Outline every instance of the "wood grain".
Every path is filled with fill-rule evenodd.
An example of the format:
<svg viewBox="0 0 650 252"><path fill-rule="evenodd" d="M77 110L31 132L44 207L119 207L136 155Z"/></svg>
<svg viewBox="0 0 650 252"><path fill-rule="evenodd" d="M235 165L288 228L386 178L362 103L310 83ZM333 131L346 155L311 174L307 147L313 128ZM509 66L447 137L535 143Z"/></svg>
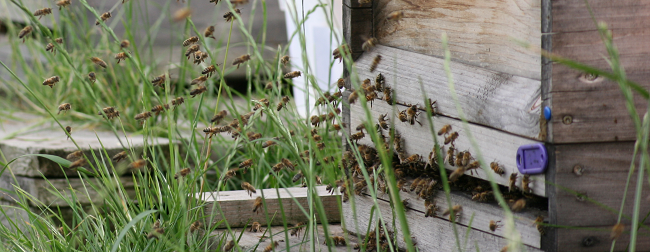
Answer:
<svg viewBox="0 0 650 252"><path fill-rule="evenodd" d="M476 141L485 161L488 162L497 161L507 173L503 177L495 174L487 167L490 173L494 175L496 183L507 186L509 182L508 175L518 171L516 164L516 152L519 146L538 142L470 123L469 128ZM425 115L421 115L419 120L424 126L402 123L393 116L393 108L384 102L376 101L371 109L373 121L375 123L379 115L387 114L394 126L401 135L405 143L405 150L408 155L418 154L424 157L428 157L433 148L433 138L429 130L429 125ZM457 150L463 151L467 149L471 153L476 153L468 138L461 121L443 116L433 117L436 132L444 125L450 124L453 130L459 132L459 136L455 143ZM367 117L360 104L353 104L350 108L350 128L355 128ZM543 174L530 176L533 181L531 188L536 195L545 196L545 179ZM487 180L487 174L480 169L474 175L464 174ZM358 142L371 145L371 139L367 136ZM407 108L398 104L395 108L395 114ZM444 164L449 171L457 168ZM438 140L440 145L444 144L444 140L441 136ZM449 146L445 146L443 150L446 151Z"/></svg>
<svg viewBox="0 0 650 252"><path fill-rule="evenodd" d="M540 1L520 0L496 1L475 1L453 0L432 1L420 0L379 0L375 6L375 33L381 44L424 54L442 57L441 33L446 32L449 38L449 45L453 60L492 70L533 79L540 80L541 76L541 57L517 44L515 40L524 41L536 47L540 47L541 39L541 10ZM385 20L388 14L397 10L404 11L405 17L398 22Z"/></svg>
<svg viewBox="0 0 650 252"><path fill-rule="evenodd" d="M452 62L450 66L460 104L468 121L505 131L533 139L537 138L540 132L539 123L541 108L541 85L540 81L488 70L463 63ZM450 95L447 78L443 66L444 60L435 57L379 45L369 53L365 53L356 61L357 71L361 80L368 78L374 82L376 76L380 73L385 77L387 86L391 86L396 93L396 100L404 104L417 104L424 105L420 83L421 78L427 96L437 102L439 113L454 118L460 118L453 100ZM372 74L369 69L376 55L381 55L382 59L376 70Z"/></svg>
<svg viewBox="0 0 650 252"><path fill-rule="evenodd" d="M558 229L558 234L557 251L587 252L594 251L610 251L611 245L612 243L610 237L612 226L598 226L596 227L590 227L583 229ZM644 229L640 229L637 238L637 251L650 251L650 232ZM627 225L624 232L617 240L613 251L627 251L627 247L630 241L630 226Z"/></svg>
<svg viewBox="0 0 650 252"><path fill-rule="evenodd" d="M368 8L351 8L344 5L342 14L343 18L343 37L350 47L350 50L354 53L359 53L363 52L362 47L363 42L373 36L373 22L372 9Z"/></svg>
<svg viewBox="0 0 650 252"><path fill-rule="evenodd" d="M411 235L417 243L417 248L421 251L453 251L457 250L456 239L453 229L449 221L441 218L426 218L423 213L414 210L405 212ZM398 245L404 249L405 245L403 238L402 229L397 219L393 221L391 209L388 202L381 200L378 201L379 209L376 209L373 214L373 219L370 219L372 209L374 205L371 197L354 197L354 200L343 203L344 219L344 227L349 232L357 234L365 234L369 224L373 231L379 211L385 222L390 226L390 230L396 231L398 239ZM498 236L461 225L457 223L458 236L461 241L462 251L500 251L502 247L506 245L507 240ZM525 246L527 251L542 251L529 246ZM471 216L464 214L461 218L470 218ZM351 205L354 204L354 211ZM466 239L468 242L463 244ZM394 227L391 225L395 223Z"/></svg>

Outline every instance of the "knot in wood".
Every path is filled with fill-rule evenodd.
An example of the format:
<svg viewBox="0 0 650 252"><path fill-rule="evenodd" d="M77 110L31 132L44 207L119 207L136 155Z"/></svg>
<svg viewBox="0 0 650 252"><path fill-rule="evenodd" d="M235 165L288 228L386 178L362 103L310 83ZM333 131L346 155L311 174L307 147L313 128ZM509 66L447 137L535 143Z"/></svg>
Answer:
<svg viewBox="0 0 650 252"><path fill-rule="evenodd" d="M562 122L567 125L572 124L573 120L572 116L568 115L566 115L562 118Z"/></svg>
<svg viewBox="0 0 650 252"><path fill-rule="evenodd" d="M587 197L587 193L577 193L576 196L576 200L581 201L579 202L583 202L585 201Z"/></svg>
<svg viewBox="0 0 650 252"><path fill-rule="evenodd" d="M582 245L585 247L591 247L599 243L599 241L596 237L592 236L590 236L583 238L582 243Z"/></svg>
<svg viewBox="0 0 650 252"><path fill-rule="evenodd" d="M573 167L573 172L576 176L580 176L583 175L584 168L580 165L579 166L578 164Z"/></svg>

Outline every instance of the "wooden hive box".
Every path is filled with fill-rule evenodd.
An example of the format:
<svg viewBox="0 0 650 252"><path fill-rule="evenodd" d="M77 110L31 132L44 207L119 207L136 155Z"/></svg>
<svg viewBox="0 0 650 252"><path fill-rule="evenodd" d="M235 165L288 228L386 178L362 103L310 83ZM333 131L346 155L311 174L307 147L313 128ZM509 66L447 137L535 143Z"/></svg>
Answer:
<svg viewBox="0 0 650 252"><path fill-rule="evenodd" d="M344 38L351 49L355 71L346 73L348 89L344 93L345 102L350 93L350 78L371 79L373 83L379 72L385 77L387 86L393 87L396 104L392 106L381 100L375 100L371 108L373 121L383 114L395 120L395 128L401 133L407 154L419 154L426 159L433 147L433 139L424 111L419 120L422 126L399 122L396 114L408 108L407 104L423 104L423 94L437 102L438 114L433 120L436 131L446 123L461 134L456 143L457 149L475 153L452 97L443 65L444 55L441 38L443 32L448 34L452 73L459 104L469 124L469 129L486 162L497 161L506 170L506 175L496 177L496 183L508 186L508 174L518 172L515 159L518 147L525 144L544 143L548 152L548 166L544 174L530 176L532 192L546 201L541 209L527 209L515 215L520 222L516 226L528 251L608 251L612 245L610 233L617 220L621 202L625 199L622 222L626 230L615 244L614 250L625 250L629 243L636 174L632 174L629 193L623 197L637 132L625 106L625 100L616 82L597 77L595 81L584 77L583 73L541 57L537 51L523 47L523 43L602 69L609 69L606 50L584 0L541 0L478 1L452 0L432 1L374 0L369 4L361 4L355 0L345 0L343 8ZM612 33L628 78L648 89L650 49L647 45L650 27L646 21L650 12L650 2L593 0L589 3L597 20L606 22ZM498 251L508 242L504 233L487 231L487 221L504 218L499 206L470 201L466 195L452 193L452 201L464 204L464 214L474 214L474 222L469 229L468 220L458 221L464 239L477 240L475 244L467 243L467 250ZM410 199L412 204L407 213L412 234L416 231L420 249L426 251L451 251L456 246L450 223L446 218L424 218L424 207L414 194L401 192L402 198ZM372 200L362 196L344 204L346 222L357 220L358 227L348 226L348 231L356 233L374 224L368 220ZM355 127L367 119L361 103L357 102L344 107L344 120L348 125L348 134L356 133ZM637 250L650 251L650 233L646 227L639 230ZM545 217L546 233L542 236L530 223L539 213ZM383 217L392 221L388 196L380 196L379 203ZM646 112L646 101L635 93L635 104L640 117ZM372 36L378 40L378 45L365 53L361 45ZM403 11L404 17L400 21L387 20L387 16L393 11ZM374 72L368 71L377 54L383 58ZM480 169L477 173L464 175L486 180L487 174ZM650 212L650 203L641 204L641 215ZM553 112L550 120L545 119L543 111L547 107ZM352 215L351 202L355 202L357 216ZM358 143L372 144L367 136ZM445 164L448 172L456 168ZM516 184L521 185L521 174Z"/></svg>

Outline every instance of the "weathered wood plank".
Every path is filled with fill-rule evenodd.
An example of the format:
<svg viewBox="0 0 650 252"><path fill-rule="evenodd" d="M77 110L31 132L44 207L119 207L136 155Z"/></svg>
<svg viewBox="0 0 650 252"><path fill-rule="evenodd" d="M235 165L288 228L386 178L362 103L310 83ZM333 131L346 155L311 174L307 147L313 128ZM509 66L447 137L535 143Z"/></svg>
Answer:
<svg viewBox="0 0 650 252"><path fill-rule="evenodd" d="M441 32L447 32L449 39L449 45L453 60L509 74L540 80L541 76L541 57L533 52L527 50L517 44L514 40L524 41L539 48L541 41L541 10L540 1L520 0L498 1L473 1L469 2L460 0L426 1L379 0L375 7L375 33L381 44L429 55L442 56ZM405 17L398 22L386 20L387 15L397 10L404 11Z"/></svg>
<svg viewBox="0 0 650 252"><path fill-rule="evenodd" d="M503 220L504 216L502 208L495 204L482 203L471 200L470 195L451 191L450 196L452 205L458 204L463 206L463 213L465 217L475 215L471 225L473 229L503 237L507 236L505 228L501 228L493 232L489 229L489 224L491 220L505 222ZM522 243L536 248L540 248L541 236L535 226L531 225L538 214L545 215L547 214L538 210L527 209L523 212L519 213L515 213L515 227L521 236ZM426 211L423 199L419 199L415 193L409 193L400 191L400 198L403 200L408 200L409 204L408 209L416 211L423 215ZM447 200L443 192L439 191L434 197L440 210L437 214L439 215L447 209ZM459 218L456 222L462 225L469 226L470 218ZM378 198L386 201L390 201L390 195L379 193ZM445 220L449 217L439 216L434 217Z"/></svg>
<svg viewBox="0 0 650 252"><path fill-rule="evenodd" d="M509 185L509 173L518 172L516 164L516 152L519 146L538 142L498 131L481 126L470 124L469 128L486 162L497 161L507 173L501 177L488 170L495 176L495 182L505 186ZM427 158L434 147L433 140L425 115L421 115L419 120L424 126L415 125L399 122L396 117L392 116L393 108L384 102L376 101L372 109L372 118L375 123L379 115L387 114L390 119L395 121L395 127L405 141L405 150L408 155L417 154ZM448 124L452 126L453 131L458 131L460 136L455 142L458 151L468 150L472 153L476 153L464 131L461 121L443 116L437 116L433 120L437 130L444 125ZM350 128L354 128L362 122L361 120L366 118L363 108L358 104L352 104L350 111ZM532 181L531 188L536 195L545 196L545 179L543 174L531 176ZM487 174L480 169L472 175L465 174L487 180ZM371 139L366 137L358 143L371 144ZM395 113L406 109L406 106L397 105ZM438 140L441 147L445 139L439 136ZM457 168L444 164L449 171ZM519 176L517 184L520 185L521 176ZM447 151L447 145L443 151Z"/></svg>
<svg viewBox="0 0 650 252"><path fill-rule="evenodd" d="M417 243L417 247L422 251L452 251L457 249L456 240L452 226L448 220L440 218L426 218L420 211L406 211L406 216L411 235ZM373 215L373 219L370 219L374 204L370 197L356 197L343 204L344 218L344 227L349 232L357 234L365 235L369 225L373 231L379 211L387 225L392 226L393 222L393 215L389 203L383 200L378 200L379 209L375 209ZM458 236L462 247L462 251L499 251L506 245L507 240L491 233L484 232L462 225L457 223ZM398 241L398 245L403 248L405 247L402 230L398 219L395 220L395 227L389 228L397 233ZM467 212L462 214L461 219L470 218L471 214ZM525 246L527 251L542 251L529 246ZM356 204L353 212L352 204ZM469 242L464 244L465 239Z"/></svg>
<svg viewBox="0 0 650 252"><path fill-rule="evenodd" d="M558 234L558 241L557 243L558 251L584 252L591 251L610 251L611 245L611 240L610 238L612 226L599 226L595 227L590 227L583 229L561 229L557 230ZM640 229L637 238L636 251L650 251L650 232L645 229ZM624 233L617 239L614 251L628 251L627 248L630 242L630 228L629 224L625 229Z"/></svg>
<svg viewBox="0 0 650 252"><path fill-rule="evenodd" d="M368 1L368 3L360 3L360 1L358 0L343 0L343 3L344 7L357 8L371 8L372 6L372 1Z"/></svg>
<svg viewBox="0 0 650 252"><path fill-rule="evenodd" d="M196 198L205 202L204 211L206 217L206 221L211 221L215 224L223 219L224 215L230 227L242 227L256 221L263 225L267 225L267 213L269 219L273 218L270 225L283 225L284 222L280 208L280 202L281 202L286 220L292 223L303 222L309 221L307 217L300 209L294 200L295 198L304 209L308 209L307 188L302 188L295 187L291 188L281 188L277 194L276 189L259 189L250 197L247 192L242 190L232 191L209 192L195 195ZM338 189L334 195L327 192L326 186L317 186L316 191L325 208L327 221L331 223L336 223L341 221L341 216L338 202L339 202ZM262 196L265 200L266 208L266 214L263 207L259 215L252 211L254 202L258 196ZM218 227L224 229L227 225L223 222ZM219 205L216 208L215 203Z"/></svg>
<svg viewBox="0 0 650 252"><path fill-rule="evenodd" d="M351 8L343 5L343 37L350 47L350 50L354 53L359 53L363 52L362 45L366 39L372 37L373 31L373 23L372 8L360 8L362 9Z"/></svg>
<svg viewBox="0 0 650 252"><path fill-rule="evenodd" d="M614 1L604 0L590 0L589 4L597 21L605 21L610 29L629 28L645 28L649 27L647 21L650 16L650 5L647 1L627 0ZM553 30L556 32L569 32L593 30L597 29L589 13L589 9L585 6L585 1L579 0L551 0L552 4L553 22Z"/></svg>
<svg viewBox="0 0 650 252"><path fill-rule="evenodd" d="M452 62L450 67L454 77L455 87L461 105L468 121L476 123L534 139L539 136L539 119L541 111L541 81L488 70L462 63ZM374 82L376 76L380 73L385 77L387 86L391 86L396 93L395 97L398 102L424 105L420 83L421 78L427 97L437 101L439 113L450 117L459 118L455 103L451 98L446 74L443 67L444 60L435 57L379 45L369 53L364 53L356 62L357 70L361 80L368 78ZM372 74L369 70L374 59L377 54L382 55L382 59L376 70Z"/></svg>

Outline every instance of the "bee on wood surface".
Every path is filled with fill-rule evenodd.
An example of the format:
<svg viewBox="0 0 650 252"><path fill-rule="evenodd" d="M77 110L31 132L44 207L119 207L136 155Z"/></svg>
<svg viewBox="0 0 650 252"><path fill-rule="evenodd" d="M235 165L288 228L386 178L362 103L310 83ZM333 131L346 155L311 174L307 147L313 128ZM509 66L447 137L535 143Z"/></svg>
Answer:
<svg viewBox="0 0 650 252"><path fill-rule="evenodd" d="M48 78L43 81L43 85L50 86L48 87L53 88L54 85L60 81L59 77L57 76L53 76Z"/></svg>
<svg viewBox="0 0 650 252"><path fill-rule="evenodd" d="M207 90L206 86L200 86L195 89L191 90L190 94L192 98L193 98L198 95L202 94L202 93L207 91Z"/></svg>
<svg viewBox="0 0 650 252"><path fill-rule="evenodd" d="M111 18L111 14L110 12L106 12L104 13L100 16L101 22L105 22L107 19ZM95 24L95 25L99 25L100 23L100 22L98 19Z"/></svg>
<svg viewBox="0 0 650 252"><path fill-rule="evenodd" d="M204 31L204 37L208 38L212 38L216 40L216 38L214 36L215 27L213 26L208 26Z"/></svg>
<svg viewBox="0 0 650 252"><path fill-rule="evenodd" d="M202 74L207 76L208 78L212 76L212 74L216 72L217 70L215 65L211 65L202 70Z"/></svg>
<svg viewBox="0 0 650 252"><path fill-rule="evenodd" d="M200 229L201 229L202 224L201 223L201 222L197 220L198 221L193 222L190 226L190 230L189 228L190 233L192 233Z"/></svg>
<svg viewBox="0 0 650 252"><path fill-rule="evenodd" d="M414 154L405 159L403 163L411 164L416 163L421 161L421 156L418 154Z"/></svg>
<svg viewBox="0 0 650 252"><path fill-rule="evenodd" d="M481 168L480 167L480 162L478 161L474 161L470 163L464 168L468 171L475 169Z"/></svg>
<svg viewBox="0 0 650 252"><path fill-rule="evenodd" d="M451 144L453 146L456 139L458 138L459 134L458 132L454 132L445 138L444 144Z"/></svg>
<svg viewBox="0 0 650 252"><path fill-rule="evenodd" d="M394 21L398 21L404 17L404 12L402 11L394 11L389 14L388 14L386 19L389 20Z"/></svg>
<svg viewBox="0 0 650 252"><path fill-rule="evenodd" d="M71 4L71 0L60 0L56 2L56 4L59 8L60 11L62 7L66 7Z"/></svg>
<svg viewBox="0 0 650 252"><path fill-rule="evenodd" d="M140 121L144 122L144 121L152 116L152 113L148 111L146 112L145 112L135 115L134 119L138 121Z"/></svg>
<svg viewBox="0 0 650 252"><path fill-rule="evenodd" d="M428 108L431 112L432 117L437 115L437 101L432 101L431 98L428 98L429 102L428 103Z"/></svg>
<svg viewBox="0 0 650 252"><path fill-rule="evenodd" d="M293 226L290 234L292 235L290 236L295 236L300 237L301 232L303 229L305 224L301 222L298 222Z"/></svg>
<svg viewBox="0 0 650 252"><path fill-rule="evenodd" d="M193 63L198 65L198 64L202 63L208 58L208 54L205 52L198 51L194 53L194 61Z"/></svg>
<svg viewBox="0 0 650 252"><path fill-rule="evenodd" d="M33 27L31 26L26 26L20 31L18 35L20 40L21 39L22 39L24 44L27 35L31 33L33 31Z"/></svg>
<svg viewBox="0 0 650 252"><path fill-rule="evenodd" d="M178 22L183 20L189 17L192 13L191 9L189 8L183 8L178 10L173 14L173 18L172 16L174 22Z"/></svg>
<svg viewBox="0 0 650 252"><path fill-rule="evenodd" d="M358 131L364 132L362 131L366 129L365 127L365 123L363 122L359 124L356 128L357 132Z"/></svg>
<svg viewBox="0 0 650 252"><path fill-rule="evenodd" d="M290 99L288 96L283 96L281 100L276 107L276 110L279 111L283 108L286 107L286 106Z"/></svg>
<svg viewBox="0 0 650 252"><path fill-rule="evenodd" d="M545 228L543 225L544 217L540 215L536 217L536 218L533 222L533 223L536 227L539 233L543 236L545 235ZM615 238L614 235L614 231L616 228L616 226L614 226L614 228L612 231L611 238L614 239L615 239L619 237L621 232L618 232L618 234ZM619 231L622 231L623 227L621 227L621 230ZM616 225L620 225L622 226L622 224L618 224Z"/></svg>
<svg viewBox="0 0 650 252"><path fill-rule="evenodd" d="M117 64L119 64L121 60L125 60L129 57L128 56L125 52L120 52L115 55L115 59L117 60Z"/></svg>
<svg viewBox="0 0 650 252"><path fill-rule="evenodd" d="M345 246L346 244L345 238L341 236L334 236L331 238L334 245L335 246Z"/></svg>
<svg viewBox="0 0 650 252"><path fill-rule="evenodd" d="M439 130L437 134L439 135L437 136L441 136L441 135L450 133L452 129L452 126L448 124L446 125L445 125Z"/></svg>
<svg viewBox="0 0 650 252"><path fill-rule="evenodd" d="M443 211L443 216L450 215L450 221L452 221L452 223L457 216L458 215L460 215L463 209L461 205L454 205L451 209L447 209L444 213ZM453 214L451 214L452 212L453 209Z"/></svg>
<svg viewBox="0 0 650 252"><path fill-rule="evenodd" d="M247 55L243 55L237 58L233 61L232 65L236 65L238 70L240 64L244 63L249 60L251 59L250 55L246 54Z"/></svg>
<svg viewBox="0 0 650 252"><path fill-rule="evenodd" d="M126 158L127 156L127 152L125 151L121 151L123 152L120 152L116 154L112 157L112 160L117 163Z"/></svg>
<svg viewBox="0 0 650 252"><path fill-rule="evenodd" d="M34 16L38 16L39 18L38 17L39 21L42 17L52 13L52 9L50 8L45 8L37 10L33 13Z"/></svg>
<svg viewBox="0 0 650 252"><path fill-rule="evenodd" d="M490 165L490 167L496 174L501 175L505 174L505 172L503 168L496 162L491 162Z"/></svg>
<svg viewBox="0 0 650 252"><path fill-rule="evenodd" d="M358 97L358 95L357 91L352 91L354 92L351 92L348 98L348 103L350 104L354 104L356 101Z"/></svg>
<svg viewBox="0 0 650 252"><path fill-rule="evenodd" d="M438 210L437 206L433 203L426 205L425 217L435 217Z"/></svg>
<svg viewBox="0 0 650 252"><path fill-rule="evenodd" d="M371 64L370 69L369 69L371 73L375 71L382 58L382 56L381 55L377 55L373 60L373 62Z"/></svg>
<svg viewBox="0 0 650 252"><path fill-rule="evenodd" d="M384 76L380 73L376 76L375 81L375 89L379 91L384 91L385 84L385 80Z"/></svg>
<svg viewBox="0 0 650 252"><path fill-rule="evenodd" d="M75 160L79 158L83 157L83 151L79 150L74 152L73 152L67 155L66 159L71 160Z"/></svg>
<svg viewBox="0 0 650 252"><path fill-rule="evenodd" d="M278 241L277 241L273 242L274 243L268 245L263 251L265 252L269 252L273 251L273 249L279 245Z"/></svg>
<svg viewBox="0 0 650 252"><path fill-rule="evenodd" d="M130 46L130 42L127 40L122 40L120 44L120 48L123 49L125 49L129 47Z"/></svg>
<svg viewBox="0 0 650 252"><path fill-rule="evenodd" d="M223 19L224 17L228 23L229 22L235 19L236 19L235 13L234 15L232 12L228 12L223 15ZM239 9L234 9L237 14L241 15L241 13Z"/></svg>
<svg viewBox="0 0 650 252"><path fill-rule="evenodd" d="M296 78L301 76L301 72L299 71L292 71L294 72L290 72L284 75L284 78L291 79Z"/></svg>
<svg viewBox="0 0 650 252"><path fill-rule="evenodd" d="M408 121L408 117L406 113L406 110L402 111L400 111L398 115L398 119L402 122L406 122Z"/></svg>
<svg viewBox="0 0 650 252"><path fill-rule="evenodd" d="M371 38L367 40L362 44L362 49L367 52L368 51L375 47L378 42L376 38Z"/></svg>
<svg viewBox="0 0 650 252"><path fill-rule="evenodd" d="M190 57L191 58L194 53L200 50L200 46L201 45L195 44L191 46L186 50L185 55L189 61Z"/></svg>
<svg viewBox="0 0 650 252"><path fill-rule="evenodd" d="M457 154L456 153L455 161L455 165L458 167L463 167L462 162L464 155L464 153L466 152L462 151Z"/></svg>
<svg viewBox="0 0 650 252"><path fill-rule="evenodd" d="M510 175L509 182L509 192L512 192L517 190L518 189L516 185L517 177L518 179L518 175L517 173L513 173Z"/></svg>
<svg viewBox="0 0 650 252"><path fill-rule="evenodd" d="M515 202L514 203L511 208L513 210L511 211L517 212L522 211L526 206L526 201L523 197L522 199L520 199Z"/></svg>
<svg viewBox="0 0 650 252"><path fill-rule="evenodd" d="M350 138L352 140L356 142L354 143L358 143L358 141L365 137L365 134L362 132L358 132L356 133L351 135Z"/></svg>
<svg viewBox="0 0 650 252"><path fill-rule="evenodd" d="M225 245L224 247L224 251L227 252L231 251L235 246L235 242L234 240L229 240Z"/></svg>
<svg viewBox="0 0 650 252"><path fill-rule="evenodd" d="M483 192L477 193L472 196L472 200L482 202L486 202L493 196L493 192L491 191L487 191Z"/></svg>
<svg viewBox="0 0 650 252"><path fill-rule="evenodd" d="M72 128L71 126L66 126L65 128L65 132L66 131L68 135L66 140L70 138L70 136Z"/></svg>
<svg viewBox="0 0 650 252"><path fill-rule="evenodd" d="M368 103L369 101L372 109L373 101L376 99L378 99L378 97L376 93L375 92L371 92L367 95L366 96L366 100Z"/></svg>
<svg viewBox="0 0 650 252"><path fill-rule="evenodd" d="M107 64L104 61L97 57L91 57L90 60L95 64L103 68L107 68Z"/></svg>
<svg viewBox="0 0 650 252"><path fill-rule="evenodd" d="M190 168L185 168L181 169L177 174L175 174L174 178L177 179L180 177L185 177L191 172Z"/></svg>
<svg viewBox="0 0 650 252"><path fill-rule="evenodd" d="M77 160L73 162L72 162L68 168L71 169L75 169L86 165L87 163L86 159L82 158Z"/></svg>
<svg viewBox="0 0 650 252"><path fill-rule="evenodd" d="M48 43L46 46L46 51L53 52L51 53L56 53L56 51L55 47L53 43ZM62 38L59 38L55 39L55 42L59 44L61 44L63 43L63 39Z"/></svg>
<svg viewBox="0 0 650 252"><path fill-rule="evenodd" d="M146 160L142 159L140 159L130 163L127 167L128 169L137 170L141 169L143 167L147 164Z"/></svg>
<svg viewBox="0 0 650 252"><path fill-rule="evenodd" d="M290 57L288 55L284 55L286 56L281 57L280 62L283 66L285 66L289 63Z"/></svg>
<svg viewBox="0 0 650 252"><path fill-rule="evenodd" d="M530 187L530 183L531 183L530 179L530 175L528 174L524 174L522 178L522 186L521 186L523 194L524 193L531 193L532 191L532 189Z"/></svg>
<svg viewBox="0 0 650 252"><path fill-rule="evenodd" d="M347 55L351 54L351 51L349 47L345 44L338 47L335 49L334 50L332 54L334 56L334 60L339 59L339 62L341 62L344 56L342 55L345 54Z"/></svg>
<svg viewBox="0 0 650 252"><path fill-rule="evenodd" d="M174 107L174 108L184 103L184 98L182 97L178 97L176 98L171 102Z"/></svg>
<svg viewBox="0 0 650 252"><path fill-rule="evenodd" d="M345 86L345 80L343 78L339 78L337 81L337 86L339 90L344 88Z"/></svg>
<svg viewBox="0 0 650 252"><path fill-rule="evenodd" d="M66 111L63 113L67 113L67 111L71 109L71 104L69 103L64 103L60 105L59 104L58 111L57 115L60 114L61 111Z"/></svg>
<svg viewBox="0 0 650 252"><path fill-rule="evenodd" d="M501 227L502 227L502 226L499 221L490 220L489 225L489 229L493 232L494 232Z"/></svg>
<svg viewBox="0 0 650 252"><path fill-rule="evenodd" d="M90 83L94 83L96 80L96 74L94 72L90 72L87 77Z"/></svg>
<svg viewBox="0 0 650 252"><path fill-rule="evenodd" d="M260 223L258 222L253 222L250 227L249 232L262 232L262 227Z"/></svg>
<svg viewBox="0 0 650 252"><path fill-rule="evenodd" d="M454 166L454 156L455 148L451 147L450 146L445 157L445 160L449 165Z"/></svg>
<svg viewBox="0 0 650 252"><path fill-rule="evenodd" d="M263 198L260 196L258 196L255 200L253 206L253 212L257 214L262 210L263 206Z"/></svg>
<svg viewBox="0 0 650 252"><path fill-rule="evenodd" d="M383 98L382 98L387 104L392 105L394 104L394 100L392 96L393 93L392 88L388 87L385 87L383 90Z"/></svg>
<svg viewBox="0 0 650 252"><path fill-rule="evenodd" d="M379 116L378 120L379 124L378 122L379 127L385 130L388 130L389 126L389 124L387 122L387 114L384 114Z"/></svg>
<svg viewBox="0 0 650 252"><path fill-rule="evenodd" d="M207 82L208 77L203 75L200 76L192 80L190 84L191 85L203 84L206 80Z"/></svg>

